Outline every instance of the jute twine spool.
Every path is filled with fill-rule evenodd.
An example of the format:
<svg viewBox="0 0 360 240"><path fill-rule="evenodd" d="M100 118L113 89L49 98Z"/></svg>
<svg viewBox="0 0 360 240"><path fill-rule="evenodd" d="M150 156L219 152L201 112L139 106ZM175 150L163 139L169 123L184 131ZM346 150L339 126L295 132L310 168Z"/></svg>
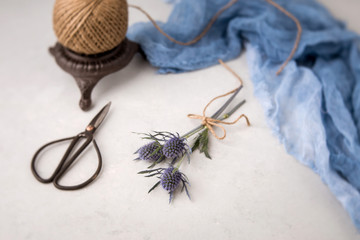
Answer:
<svg viewBox="0 0 360 240"><path fill-rule="evenodd" d="M128 8L126 0L56 0L53 12L53 27L59 42L64 46L77 53L89 55L101 53L111 50L120 44L124 39L127 31L128 21Z"/></svg>

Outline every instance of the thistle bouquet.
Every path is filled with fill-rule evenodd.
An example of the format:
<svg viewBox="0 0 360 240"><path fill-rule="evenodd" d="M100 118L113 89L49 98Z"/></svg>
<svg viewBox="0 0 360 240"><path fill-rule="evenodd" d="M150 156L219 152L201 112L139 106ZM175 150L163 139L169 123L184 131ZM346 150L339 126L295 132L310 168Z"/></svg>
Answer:
<svg viewBox="0 0 360 240"><path fill-rule="evenodd" d="M188 117L194 119L198 119L202 121L201 125L182 135L178 133L165 132L155 131L151 133L140 133L144 136L141 138L150 141L141 147L134 153L139 155L135 160L142 160L150 163L148 170L140 171L139 174L146 174L145 177L156 177L160 180L148 191L149 193L159 185L170 194L169 203L173 199L175 190L182 184L181 191L185 190L190 199L190 195L188 189L189 181L185 174L179 171L179 169L185 158L190 162L190 157L193 151L198 150L208 158L211 158L208 145L209 141L209 132L220 141L226 137L226 129L220 124L233 125L243 117L249 127L250 123L246 115L242 114L232 122L227 122L223 121L234 115L233 114L247 101L243 100L226 112L225 111L242 88L242 80L221 61L220 63L224 65L229 70L241 81L241 86L227 93L214 98L205 107L202 115L189 114ZM232 94L230 98L210 117L206 117L206 109L212 102L220 98L230 95ZM168 168L159 168L153 169L153 167L162 162L168 163ZM223 132L223 136L218 136L212 127L219 127Z"/></svg>

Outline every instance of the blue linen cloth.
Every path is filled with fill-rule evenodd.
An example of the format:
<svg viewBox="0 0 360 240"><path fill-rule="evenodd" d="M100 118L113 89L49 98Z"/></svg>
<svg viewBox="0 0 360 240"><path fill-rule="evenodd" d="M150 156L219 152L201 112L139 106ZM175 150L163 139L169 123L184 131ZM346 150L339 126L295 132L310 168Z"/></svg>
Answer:
<svg viewBox="0 0 360 240"><path fill-rule="evenodd" d="M343 24L332 17L330 13L314 0L276 0L276 2L297 17L303 29L300 43L293 59L278 77L275 73L281 64L288 56L293 46L297 30L295 23L274 7L263 0L239 0L236 4L224 12L218 19L207 34L196 44L189 46L180 46L170 41L158 32L151 23L137 23L128 30L128 38L139 43L151 64L159 68L160 73L189 71L204 68L218 63L218 59L227 60L237 58L246 46L252 80L254 84L254 93L263 105L268 123L291 155L315 171L328 186L350 215L356 227L360 230L360 65L359 36L347 30ZM164 31L179 41L189 41L198 35L217 11L226 4L229 0L177 0L173 10L167 22L159 24Z"/></svg>

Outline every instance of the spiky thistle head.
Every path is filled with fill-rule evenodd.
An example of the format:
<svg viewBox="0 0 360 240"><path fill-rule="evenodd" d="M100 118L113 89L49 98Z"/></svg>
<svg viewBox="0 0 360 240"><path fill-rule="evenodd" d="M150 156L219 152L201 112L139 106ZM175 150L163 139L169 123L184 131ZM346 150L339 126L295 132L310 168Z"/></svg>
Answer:
<svg viewBox="0 0 360 240"><path fill-rule="evenodd" d="M149 161L156 161L162 157L162 150L161 152L162 145L155 141L150 143L149 143L141 147L137 152L139 155L138 159Z"/></svg>
<svg viewBox="0 0 360 240"><path fill-rule="evenodd" d="M163 132L154 131L154 133L139 133L144 135L143 139L153 140L153 142L144 146L134 153L139 153L139 157L135 160L143 159L144 160L149 160L154 162L150 167L150 168L162 161L168 158L172 160L171 164L175 163L180 157L184 157L186 155L189 162L190 160L191 149L186 142L186 138L181 137L178 133L174 134L170 132L166 132L162 131Z"/></svg>
<svg viewBox="0 0 360 240"><path fill-rule="evenodd" d="M178 186L181 180L182 180L182 176L180 172L176 169L175 171L173 167L170 167L164 170L162 174L160 180L162 187L169 192L173 192Z"/></svg>
<svg viewBox="0 0 360 240"><path fill-rule="evenodd" d="M185 188L186 193L190 200L190 196L187 187L189 184L188 180L185 174L181 173L178 169L178 168L173 169L175 167L171 166L167 168L160 168L156 169L146 170L139 172L139 174L148 174L144 177L150 177L157 176L160 180L148 191L149 193L161 184L162 187L168 192L170 196L169 199L169 204L172 200L174 195L174 191L176 190L180 183L181 181L183 186L181 190L182 192Z"/></svg>
<svg viewBox="0 0 360 240"><path fill-rule="evenodd" d="M162 153L163 153L165 157L170 158L177 158L183 155L187 150L187 145L185 142L186 139L179 136L173 135L170 139L166 141L162 149Z"/></svg>

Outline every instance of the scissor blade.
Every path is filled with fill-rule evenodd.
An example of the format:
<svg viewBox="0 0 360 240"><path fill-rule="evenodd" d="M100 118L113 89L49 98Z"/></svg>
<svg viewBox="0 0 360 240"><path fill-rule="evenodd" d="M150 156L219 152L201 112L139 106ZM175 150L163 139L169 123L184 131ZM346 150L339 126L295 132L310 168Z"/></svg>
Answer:
<svg viewBox="0 0 360 240"><path fill-rule="evenodd" d="M100 111L93 119L93 120L88 124L94 127L96 129L98 128L103 121L109 111L110 105L111 107L111 102L108 103L108 104L103 107Z"/></svg>

